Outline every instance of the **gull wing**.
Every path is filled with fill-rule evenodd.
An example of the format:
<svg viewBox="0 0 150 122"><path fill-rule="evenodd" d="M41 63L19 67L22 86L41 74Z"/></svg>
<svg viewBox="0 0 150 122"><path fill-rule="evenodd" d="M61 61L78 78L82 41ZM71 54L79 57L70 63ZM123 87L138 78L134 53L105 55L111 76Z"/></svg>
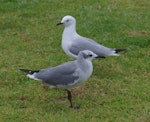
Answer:
<svg viewBox="0 0 150 122"><path fill-rule="evenodd" d="M76 62L67 62L69 63L65 63L61 65L51 68L44 69L40 71L40 72L35 75L35 77L42 80L42 81L51 85L57 86L61 85L65 85L72 84L77 80L80 78L79 77L76 72L77 68L76 64L74 63Z"/></svg>
<svg viewBox="0 0 150 122"><path fill-rule="evenodd" d="M85 50L89 50L93 52L98 55L98 56L103 58L111 54L114 49L110 48L104 46L99 44L91 39L79 36L73 40L73 43L69 49L69 51L75 55L78 55L79 52Z"/></svg>

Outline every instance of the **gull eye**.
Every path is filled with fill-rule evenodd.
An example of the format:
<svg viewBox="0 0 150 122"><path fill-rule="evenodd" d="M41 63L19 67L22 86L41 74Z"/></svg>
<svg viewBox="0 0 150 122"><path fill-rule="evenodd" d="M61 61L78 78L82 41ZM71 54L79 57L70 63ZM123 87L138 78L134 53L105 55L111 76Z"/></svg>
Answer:
<svg viewBox="0 0 150 122"><path fill-rule="evenodd" d="M89 57L92 57L92 54L90 54Z"/></svg>
<svg viewBox="0 0 150 122"><path fill-rule="evenodd" d="M69 20L66 20L66 22L69 22Z"/></svg>

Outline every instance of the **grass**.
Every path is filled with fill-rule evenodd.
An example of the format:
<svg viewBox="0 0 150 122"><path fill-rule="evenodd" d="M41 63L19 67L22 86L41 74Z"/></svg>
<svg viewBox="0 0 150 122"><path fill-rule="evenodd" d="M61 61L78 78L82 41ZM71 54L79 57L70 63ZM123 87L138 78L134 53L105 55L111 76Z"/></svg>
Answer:
<svg viewBox="0 0 150 122"><path fill-rule="evenodd" d="M66 1L54 0L0 0L0 122L27 122L31 121L40 122L71 122L69 121L78 122L149 122L150 120L150 48L150 4L149 0L128 0L124 1L120 0L108 0L102 1L96 0L88 1L64 0ZM104 45L110 47L115 47L120 48L125 47L129 49L119 57L109 57L104 60L93 60L94 70L93 74L86 83L78 88L73 89L73 103L81 105L81 110L73 110L68 107L69 104L66 98L66 92L62 90L46 90L41 83L33 80L29 80L23 73L18 70L20 68L36 69L43 68L50 66L55 66L70 60L65 54L61 48L61 39L63 27L57 27L56 24L64 16L69 14L77 18L77 30L79 34L91 38Z"/></svg>

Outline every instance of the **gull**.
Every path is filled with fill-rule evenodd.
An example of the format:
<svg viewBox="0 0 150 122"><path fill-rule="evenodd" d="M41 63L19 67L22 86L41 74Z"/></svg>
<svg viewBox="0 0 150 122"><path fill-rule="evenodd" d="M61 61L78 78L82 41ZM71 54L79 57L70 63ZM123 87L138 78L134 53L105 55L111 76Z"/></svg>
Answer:
<svg viewBox="0 0 150 122"><path fill-rule="evenodd" d="M101 45L93 40L79 35L76 31L76 19L73 17L68 15L64 17L63 18L57 25L59 25L63 24L65 28L64 29L62 36L62 47L64 51L69 57L73 58L77 58L79 52L83 50L89 50L93 52L99 56L99 57L104 58L108 56L119 56L119 54L118 53L127 49L121 49L109 48L102 45Z"/></svg>
<svg viewBox="0 0 150 122"><path fill-rule="evenodd" d="M50 85L50 88L61 88L66 90L68 95L68 99L70 103L70 107L73 108L79 108L79 106L74 106L72 102L71 88L72 88L81 84L85 82L91 75L93 71L93 69L92 60L95 58L99 58L96 54L88 50L83 50L85 51L80 51L76 60L67 62L62 64L55 67L48 68L39 70L35 70L19 69L22 71L26 73L29 78L36 80L42 81L42 82Z"/></svg>

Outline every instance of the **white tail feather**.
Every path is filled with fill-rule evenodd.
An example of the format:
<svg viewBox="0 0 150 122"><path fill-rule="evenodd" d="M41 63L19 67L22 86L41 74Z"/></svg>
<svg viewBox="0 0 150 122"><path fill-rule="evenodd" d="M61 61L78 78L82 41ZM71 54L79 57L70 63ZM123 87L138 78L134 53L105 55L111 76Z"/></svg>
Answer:
<svg viewBox="0 0 150 122"><path fill-rule="evenodd" d="M121 55L115 52L117 51L112 51L111 56L119 56Z"/></svg>
<svg viewBox="0 0 150 122"><path fill-rule="evenodd" d="M36 78L35 77L36 72L35 74L34 72L31 76L31 74L27 74L27 78L28 77L35 80L41 80Z"/></svg>

